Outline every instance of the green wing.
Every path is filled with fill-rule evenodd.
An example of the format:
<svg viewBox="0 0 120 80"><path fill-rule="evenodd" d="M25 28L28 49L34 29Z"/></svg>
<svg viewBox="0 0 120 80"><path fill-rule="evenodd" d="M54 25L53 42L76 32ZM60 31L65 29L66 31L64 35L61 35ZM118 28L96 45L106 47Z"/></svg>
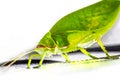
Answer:
<svg viewBox="0 0 120 80"><path fill-rule="evenodd" d="M96 28L100 27L100 29L103 25L107 25L110 21L111 20L114 18L114 14L112 17L112 14L109 14L115 11L119 6L120 5L120 1L102 1L100 2L99 2L90 6L84 8L71 13L71 14L66 15L66 16L61 19L54 25L50 31L50 32L55 33L59 33L57 32L63 33L70 30L85 30L85 31L96 26Z"/></svg>
<svg viewBox="0 0 120 80"><path fill-rule="evenodd" d="M112 26L114 22L113 21L114 20L115 22L115 20L118 15L119 11L120 1L110 1L104 0L106 1L101 1L97 3L84 8L71 13L71 14L66 15L66 16L61 19L51 28L50 32L53 39L59 47L67 46L67 45L71 44L70 41L71 43L71 38L69 37L68 39L68 36L75 34L70 32L72 31L85 31L87 33L89 33L89 31L94 32L98 31L100 34L100 29L104 31L101 31L102 34L108 31ZM112 25L108 26L109 22L110 24L112 21ZM76 38L77 40L77 37L81 37L81 35L77 36ZM86 35L84 32L84 36L86 36Z"/></svg>

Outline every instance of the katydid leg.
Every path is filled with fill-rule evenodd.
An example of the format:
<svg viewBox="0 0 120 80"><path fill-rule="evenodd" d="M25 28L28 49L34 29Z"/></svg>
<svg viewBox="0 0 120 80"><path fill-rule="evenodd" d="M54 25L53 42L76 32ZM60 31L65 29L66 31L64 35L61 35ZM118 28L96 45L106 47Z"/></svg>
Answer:
<svg viewBox="0 0 120 80"><path fill-rule="evenodd" d="M110 56L103 43L99 37L96 38L96 39L99 45L108 58L118 59L120 57L114 57L116 56L112 57L114 56Z"/></svg>
<svg viewBox="0 0 120 80"><path fill-rule="evenodd" d="M46 53L44 53L41 58L40 63L39 61L38 67L42 66L43 61L46 55Z"/></svg>
<svg viewBox="0 0 120 80"><path fill-rule="evenodd" d="M70 62L70 61L69 57L67 53L62 53L61 56L67 61L65 62Z"/></svg>
<svg viewBox="0 0 120 80"><path fill-rule="evenodd" d="M31 54L28 60L28 62L27 67L30 68L31 62L33 57L40 57L41 59L41 55L39 54Z"/></svg>
<svg viewBox="0 0 120 80"><path fill-rule="evenodd" d="M101 38L96 38L97 41L99 45L104 52L109 59L110 57L110 56L104 45L100 39Z"/></svg>
<svg viewBox="0 0 120 80"><path fill-rule="evenodd" d="M92 53L88 52L85 48L80 48L80 51L84 54L92 58L93 59L98 59L98 58L90 54Z"/></svg>

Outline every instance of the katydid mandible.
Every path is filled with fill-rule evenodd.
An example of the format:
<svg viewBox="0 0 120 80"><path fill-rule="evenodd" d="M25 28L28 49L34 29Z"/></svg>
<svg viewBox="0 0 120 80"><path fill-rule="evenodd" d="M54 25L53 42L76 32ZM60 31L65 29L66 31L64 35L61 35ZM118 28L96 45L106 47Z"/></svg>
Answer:
<svg viewBox="0 0 120 80"><path fill-rule="evenodd" d="M101 38L104 34L110 30L116 21L119 15L120 9L120 1L116 0L117 1L108 0L104 0L102 1L101 1L86 7L73 12L65 16L58 21L44 36L39 42L36 48L30 52L36 52L39 54L31 54L28 61L28 68L30 68L32 58L35 57L40 57L40 61L38 65L38 67L40 67L45 57L49 57L56 54L60 54L64 59L65 57L66 62L70 62L70 60L68 56L68 53L74 51L79 50L84 54L94 59L99 59L95 56L91 55L92 54L85 49L91 46L95 43L97 42L101 48L108 58L114 58L109 55L101 40ZM12 63L8 64L11 65L18 59L29 53L25 53L15 58Z"/></svg>

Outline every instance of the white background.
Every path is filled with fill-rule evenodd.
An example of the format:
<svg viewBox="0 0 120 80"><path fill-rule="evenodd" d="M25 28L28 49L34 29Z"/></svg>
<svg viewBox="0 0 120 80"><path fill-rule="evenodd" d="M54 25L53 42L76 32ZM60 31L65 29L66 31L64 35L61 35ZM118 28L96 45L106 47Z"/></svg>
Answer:
<svg viewBox="0 0 120 80"><path fill-rule="evenodd" d="M71 12L99 1L100 0L18 0L1 0L0 3L0 62L6 61L13 57L17 55L35 48L35 47L44 34L55 24L55 22L65 15ZM72 68L68 68L66 65L60 66L62 67L57 66L53 66L48 69L44 68L36 70L34 69L29 69L31 70L25 69L12 69L8 72L3 72L5 73L0 74L0 79L9 80L7 79L18 80L34 80L32 79L41 80L46 80L50 79L51 80L58 80L63 79L61 80L69 79L73 79L78 80L82 79L84 80L88 79L91 80L95 80L104 79L102 80L108 79L110 80L117 79L120 69L118 72L120 65L116 64L114 65L101 67L90 70L83 69L73 70L69 70ZM119 26L120 18L119 19L111 31L106 34L104 39L103 40L106 45L120 44L120 38L118 37L120 34L120 27L117 26Z"/></svg>

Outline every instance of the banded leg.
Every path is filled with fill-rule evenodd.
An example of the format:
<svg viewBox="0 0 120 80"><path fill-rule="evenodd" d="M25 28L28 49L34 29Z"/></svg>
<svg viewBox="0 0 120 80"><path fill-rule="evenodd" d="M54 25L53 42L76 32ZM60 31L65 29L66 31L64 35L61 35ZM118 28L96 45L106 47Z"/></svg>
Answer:
<svg viewBox="0 0 120 80"><path fill-rule="evenodd" d="M96 39L99 45L108 58L118 59L119 57L114 56L114 57L109 55L109 54L104 45L98 36Z"/></svg>
<svg viewBox="0 0 120 80"><path fill-rule="evenodd" d="M80 51L86 55L92 58L93 59L98 59L98 58L90 54L92 53L88 52L85 48L80 48Z"/></svg>
<svg viewBox="0 0 120 80"><path fill-rule="evenodd" d="M28 60L27 68L30 68L31 62L33 57L40 57L41 59L41 55L39 54L31 54Z"/></svg>
<svg viewBox="0 0 120 80"><path fill-rule="evenodd" d="M67 61L65 62L70 62L70 61L69 57L67 53L62 53L61 56Z"/></svg>

